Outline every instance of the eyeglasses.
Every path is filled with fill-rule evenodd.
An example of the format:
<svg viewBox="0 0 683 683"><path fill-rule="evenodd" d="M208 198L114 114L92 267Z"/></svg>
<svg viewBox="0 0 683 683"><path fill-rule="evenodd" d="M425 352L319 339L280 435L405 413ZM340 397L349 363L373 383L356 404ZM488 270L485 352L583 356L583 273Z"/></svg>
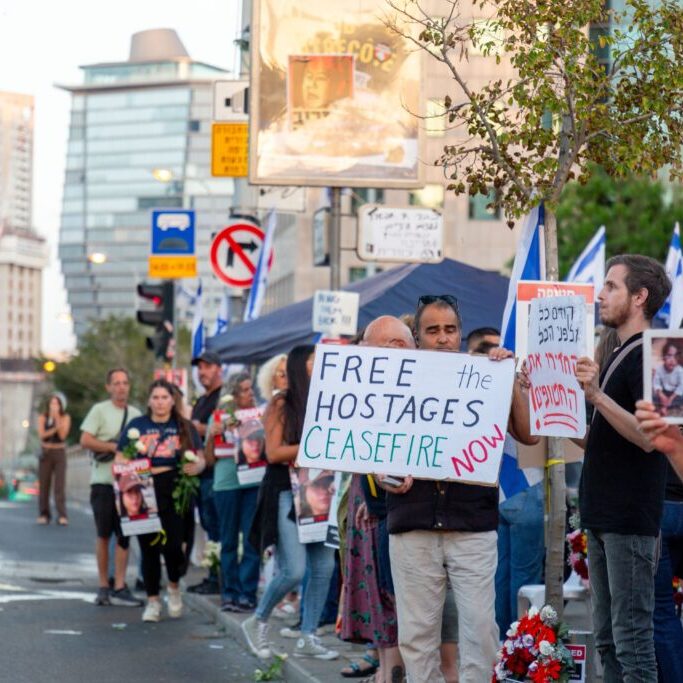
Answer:
<svg viewBox="0 0 683 683"><path fill-rule="evenodd" d="M458 303L456 298L448 294L444 294L442 295L424 295L419 297L418 302L418 308L432 304L441 301L452 307L457 314L458 310Z"/></svg>
<svg viewBox="0 0 683 683"><path fill-rule="evenodd" d="M286 377L286 372L281 370L279 370L274 373L274 375L277 377L282 378Z"/></svg>

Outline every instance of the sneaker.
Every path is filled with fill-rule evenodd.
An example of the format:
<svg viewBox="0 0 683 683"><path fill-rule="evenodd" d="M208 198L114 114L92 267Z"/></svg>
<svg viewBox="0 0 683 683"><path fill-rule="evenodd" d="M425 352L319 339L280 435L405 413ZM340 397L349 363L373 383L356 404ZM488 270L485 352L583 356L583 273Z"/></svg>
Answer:
<svg viewBox="0 0 683 683"><path fill-rule="evenodd" d="M111 605L110 596L110 592L109 588L105 587L99 587L97 593L94 604L100 606L107 606Z"/></svg>
<svg viewBox="0 0 683 683"><path fill-rule="evenodd" d="M182 615L183 605L180 589L173 589L169 587L167 593L168 613L170 618L178 618Z"/></svg>
<svg viewBox="0 0 683 683"><path fill-rule="evenodd" d="M279 632L280 636L284 638L298 639L302 637L301 630L301 621L292 626L282 628ZM334 632L334 626L326 625L317 628L315 634L317 636L322 636Z"/></svg>
<svg viewBox="0 0 683 683"><path fill-rule="evenodd" d="M222 600L220 608L222 612L237 612L237 606L233 598L227 598L229 599Z"/></svg>
<svg viewBox="0 0 683 683"><path fill-rule="evenodd" d="M148 600L147 604L143 612L142 617L142 622L153 622L155 623L161 621L161 616L162 608L160 600Z"/></svg>
<svg viewBox="0 0 683 683"><path fill-rule="evenodd" d="M272 653L271 646L268 640L268 626L267 622L260 621L254 614L242 622L241 628L249 648L254 655L260 659L266 659L270 658Z"/></svg>
<svg viewBox="0 0 683 683"><path fill-rule="evenodd" d="M287 620L298 617L298 609L293 603L289 601L285 601L276 606L272 613L273 616L280 619Z"/></svg>
<svg viewBox="0 0 683 683"><path fill-rule="evenodd" d="M220 592L219 586L217 581L212 579L206 578L201 582L187 588L187 592L205 595L212 595L219 594Z"/></svg>
<svg viewBox="0 0 683 683"><path fill-rule="evenodd" d="M110 601L112 605L128 607L140 607L143 605L143 601L134 597L128 588L125 585L123 588L116 590L110 591Z"/></svg>
<svg viewBox="0 0 683 683"><path fill-rule="evenodd" d="M337 651L329 649L323 646L318 637L314 635L305 635L298 639L294 652L294 657L309 657L321 660L332 660L338 658L339 654Z"/></svg>
<svg viewBox="0 0 683 683"><path fill-rule="evenodd" d="M256 603L246 598L240 597L235 606L237 612L243 613L247 613L252 612L256 609Z"/></svg>

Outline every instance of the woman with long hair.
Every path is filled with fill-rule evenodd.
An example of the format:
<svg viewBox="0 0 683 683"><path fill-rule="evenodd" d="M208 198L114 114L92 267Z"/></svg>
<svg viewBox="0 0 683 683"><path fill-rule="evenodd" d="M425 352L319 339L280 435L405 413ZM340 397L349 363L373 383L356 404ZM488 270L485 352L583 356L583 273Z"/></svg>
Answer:
<svg viewBox="0 0 683 683"><path fill-rule="evenodd" d="M293 513L293 501L289 469L296 457L302 433L313 361L314 346L304 345L293 348L287 359L288 390L273 397L264 416L268 465L259 493L259 499L251 536L254 545L263 549L275 544L278 571L266 588L254 615L241 624L250 649L257 657L265 659L272 655L272 646L268 639L268 620L272 611L284 596L299 585L308 569L308 579L302 599L303 611L301 635L295 646L294 656L328 660L336 658L338 653L323 646L315 634L325 603L334 567L334 551L322 542L303 544L299 541L297 526Z"/></svg>
<svg viewBox="0 0 683 683"><path fill-rule="evenodd" d="M261 399L266 403L270 401L273 396L286 390L288 385L286 368L287 354L277 354L267 361L259 368L256 379L256 383Z"/></svg>
<svg viewBox="0 0 683 683"><path fill-rule="evenodd" d="M194 451L198 457L197 461L183 464L183 473L195 477L205 468L201 440L193 424L178 412L173 386L163 378L152 382L149 387L147 413L130 421L123 432L116 455L116 462L125 463L126 459L123 452L131 439L128 435L131 429L137 429L140 435L137 439L140 448L136 458L149 458L150 462L158 511L165 538L161 541L156 533L138 535L142 558L142 573L148 600L141 620L148 622L159 622L162 609L159 593L161 574L161 554L163 554L168 576L168 613L171 618L181 617L183 607L179 584L185 558L183 551L184 527L183 518L176 512L172 495L178 476L178 466L185 451Z"/></svg>
<svg viewBox="0 0 683 683"><path fill-rule="evenodd" d="M66 400L63 394L58 392L50 396L46 409L38 418L38 432L41 444L41 454L39 464L39 516L36 523L43 525L49 524L50 518L50 505L49 500L52 481L54 478L54 502L58 516L58 524L64 526L68 525L65 498L66 459L65 441L71 426L71 417L65 412L66 406Z"/></svg>

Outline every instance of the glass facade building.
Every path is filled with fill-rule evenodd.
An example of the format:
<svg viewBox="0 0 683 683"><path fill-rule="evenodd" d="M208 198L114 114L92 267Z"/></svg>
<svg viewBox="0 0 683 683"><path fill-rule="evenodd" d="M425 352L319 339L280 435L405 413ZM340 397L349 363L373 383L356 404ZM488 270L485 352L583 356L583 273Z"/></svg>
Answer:
<svg viewBox="0 0 683 683"><path fill-rule="evenodd" d="M233 179L211 178L210 163L213 81L231 77L224 70L191 60L186 54L164 55L154 60L135 61L132 49L129 62L85 66L83 85L61 87L71 92L72 100L59 241L59 253L76 334L81 335L91 319L100 319L112 314L134 316L138 303L135 284L147 278L147 259L149 252L151 209L181 207L196 209L197 254L207 254L212 233L226 222L234 186ZM199 275L210 281L207 259L199 259ZM152 173L161 168L170 182L159 182ZM93 262L92 254L104 254L99 263Z"/></svg>

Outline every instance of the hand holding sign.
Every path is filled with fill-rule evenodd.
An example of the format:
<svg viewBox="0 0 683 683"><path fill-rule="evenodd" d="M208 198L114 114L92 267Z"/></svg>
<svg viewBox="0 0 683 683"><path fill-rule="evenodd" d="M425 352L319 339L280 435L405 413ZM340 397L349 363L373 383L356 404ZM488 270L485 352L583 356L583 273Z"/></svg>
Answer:
<svg viewBox="0 0 683 683"><path fill-rule="evenodd" d="M600 370L598 363L587 357L583 356L578 359L576 363L576 377L584 392L587 400L592 402L596 394L599 390L599 386L598 382L599 378Z"/></svg>

